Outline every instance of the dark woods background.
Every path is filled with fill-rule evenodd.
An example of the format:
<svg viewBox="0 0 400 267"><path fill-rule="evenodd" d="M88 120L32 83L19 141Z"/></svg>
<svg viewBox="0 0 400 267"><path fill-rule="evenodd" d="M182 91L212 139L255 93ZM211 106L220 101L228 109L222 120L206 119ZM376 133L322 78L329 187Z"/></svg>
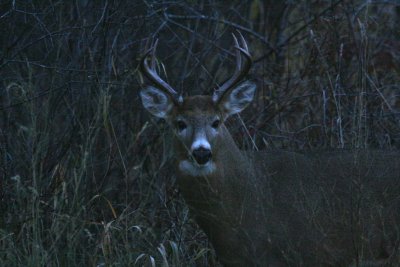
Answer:
<svg viewBox="0 0 400 267"><path fill-rule="evenodd" d="M235 66L232 32L241 31L248 43L255 62L250 76L258 85L257 97L252 107L228 122L233 135L241 147L251 149L283 148L288 149L336 149L373 148L398 149L400 145L399 109L400 5L397 1L338 0L264 1L259 0L239 1L2 1L0 7L0 217L0 266L215 266L216 262L206 238L191 219L176 187L170 162L171 154L165 124L150 117L141 106L138 94L144 79L137 68L148 38L159 38L158 67L160 75L184 95L211 93L213 88L232 74Z"/></svg>

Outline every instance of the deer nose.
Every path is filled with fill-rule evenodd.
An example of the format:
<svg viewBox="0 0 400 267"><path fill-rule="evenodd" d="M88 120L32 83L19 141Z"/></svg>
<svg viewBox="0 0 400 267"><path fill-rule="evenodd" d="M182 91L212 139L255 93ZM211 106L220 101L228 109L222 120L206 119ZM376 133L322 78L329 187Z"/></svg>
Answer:
<svg viewBox="0 0 400 267"><path fill-rule="evenodd" d="M212 155L211 150L203 147L201 147L192 151L192 155L195 160L198 164L203 165L205 164L211 159Z"/></svg>

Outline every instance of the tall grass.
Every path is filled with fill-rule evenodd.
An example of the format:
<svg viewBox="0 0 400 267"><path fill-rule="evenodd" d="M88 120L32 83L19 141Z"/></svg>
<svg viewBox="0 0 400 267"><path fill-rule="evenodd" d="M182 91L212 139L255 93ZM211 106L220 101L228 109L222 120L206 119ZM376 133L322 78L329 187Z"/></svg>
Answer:
<svg viewBox="0 0 400 267"><path fill-rule="evenodd" d="M214 253L205 236L192 219L175 183L167 125L163 122L154 120L143 111L137 95L143 81L138 69L139 59L149 38L158 37L160 41L158 53L160 72L172 85L185 95L211 92L211 88L229 76L234 67L231 32L240 29L249 44L255 61L252 78L258 83L257 101L242 117L229 121L233 135L243 147L302 149L361 148L399 148L400 135L399 122L399 67L400 45L398 27L399 7L396 3L376 4L365 1L300 1L295 4L272 1L116 1L65 1L5 1L0 4L1 49L0 56L0 187L0 266L218 266Z"/></svg>

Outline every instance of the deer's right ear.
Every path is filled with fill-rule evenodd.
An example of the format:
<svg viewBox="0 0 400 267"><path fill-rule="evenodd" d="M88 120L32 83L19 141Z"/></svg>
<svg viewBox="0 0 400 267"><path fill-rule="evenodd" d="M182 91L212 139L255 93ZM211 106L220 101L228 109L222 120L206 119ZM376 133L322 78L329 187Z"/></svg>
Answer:
<svg viewBox="0 0 400 267"><path fill-rule="evenodd" d="M157 88L151 86L147 86L139 92L142 100L143 106L152 114L157 117L162 118L166 118L172 110L173 106L173 102L168 94L161 90Z"/></svg>

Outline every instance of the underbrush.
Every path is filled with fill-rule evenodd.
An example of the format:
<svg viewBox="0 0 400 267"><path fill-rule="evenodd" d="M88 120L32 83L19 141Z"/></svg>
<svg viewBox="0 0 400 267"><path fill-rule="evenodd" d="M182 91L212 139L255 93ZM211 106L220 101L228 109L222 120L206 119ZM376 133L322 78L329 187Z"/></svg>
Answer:
<svg viewBox="0 0 400 267"><path fill-rule="evenodd" d="M243 149L352 149L356 148L399 149L400 143L399 111L400 107L399 69L400 47L399 35L400 7L395 3L373 3L365 1L299 1L295 4L253 0L232 2L216 1L182 1L174 3L159 1L73 1L5 2L1 4L0 26L2 30L0 61L0 197L0 266L218 266L214 252L206 237L192 219L175 183L174 169L171 163L172 151L165 122L153 120L142 107L137 94L144 81L137 67L148 38L159 37L158 72L184 95L211 93L214 87L233 73L234 65L231 33L239 29L249 43L254 62L251 78L258 84L257 100L243 115L228 122L233 136Z"/></svg>

